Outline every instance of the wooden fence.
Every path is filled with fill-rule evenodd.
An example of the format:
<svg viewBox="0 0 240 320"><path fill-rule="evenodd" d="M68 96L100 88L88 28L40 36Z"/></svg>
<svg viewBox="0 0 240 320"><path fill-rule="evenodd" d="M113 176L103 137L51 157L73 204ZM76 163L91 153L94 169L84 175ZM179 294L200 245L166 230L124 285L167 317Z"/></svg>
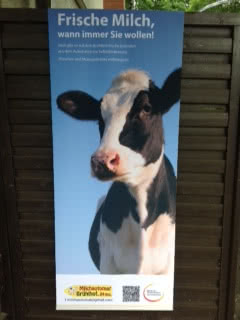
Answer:
<svg viewBox="0 0 240 320"><path fill-rule="evenodd" d="M55 311L55 280L53 205L53 181L49 75L47 19L47 12L43 10L17 10L1 9L0 14L0 209L0 288L2 310L8 313L10 319L42 320L73 319L170 320L231 320L233 313L236 258L236 245L238 220L236 188L238 143L240 82L240 16L236 14L185 14L183 69L182 77L177 208L177 230L175 300L175 312L85 312Z"/></svg>

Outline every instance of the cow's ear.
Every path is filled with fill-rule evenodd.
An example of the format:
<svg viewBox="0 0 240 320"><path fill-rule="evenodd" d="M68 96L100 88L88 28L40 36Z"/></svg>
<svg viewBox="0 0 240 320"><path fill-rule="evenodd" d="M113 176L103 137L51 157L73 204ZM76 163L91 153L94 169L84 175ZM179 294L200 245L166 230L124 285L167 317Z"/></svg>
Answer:
<svg viewBox="0 0 240 320"><path fill-rule="evenodd" d="M150 84L150 93L152 92L154 103L157 107L159 112L163 114L169 111L169 110L175 103L179 101L180 97L180 86L181 72L181 68L174 70L169 76L168 76L163 85L161 89L157 88L154 84ZM151 88L152 85L152 90Z"/></svg>
<svg viewBox="0 0 240 320"><path fill-rule="evenodd" d="M60 109L69 115L75 118L82 120L98 120L100 115L100 101L96 100L96 99L84 92L80 91L68 91L58 96L57 100L57 104Z"/></svg>

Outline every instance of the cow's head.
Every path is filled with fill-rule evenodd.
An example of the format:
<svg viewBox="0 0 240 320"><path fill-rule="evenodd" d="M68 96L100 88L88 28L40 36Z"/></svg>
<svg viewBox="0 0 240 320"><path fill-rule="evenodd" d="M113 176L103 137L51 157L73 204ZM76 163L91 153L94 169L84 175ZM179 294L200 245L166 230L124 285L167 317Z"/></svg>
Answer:
<svg viewBox="0 0 240 320"><path fill-rule="evenodd" d="M79 91L71 91L61 94L57 99L57 103L60 109L72 117L82 120L97 120L99 124L99 128L101 139L100 145L96 152L91 156L91 162L92 174L100 180L117 180L129 183L137 177L148 166L158 161L163 152L164 136L163 138L162 116L180 99L180 69L177 69L169 75L161 88L159 88L151 81L146 73L136 70L129 70L122 73L114 79L110 88L101 100L97 100L86 93Z"/></svg>

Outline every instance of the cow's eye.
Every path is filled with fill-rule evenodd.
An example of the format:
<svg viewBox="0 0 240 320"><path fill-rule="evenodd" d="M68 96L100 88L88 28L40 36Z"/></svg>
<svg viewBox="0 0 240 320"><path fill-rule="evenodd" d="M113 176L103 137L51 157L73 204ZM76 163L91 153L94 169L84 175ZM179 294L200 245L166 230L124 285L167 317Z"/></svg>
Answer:
<svg viewBox="0 0 240 320"><path fill-rule="evenodd" d="M146 104L146 105L143 106L143 110L146 114L147 113L151 112L151 106Z"/></svg>
<svg viewBox="0 0 240 320"><path fill-rule="evenodd" d="M145 104L142 108L141 112L140 113L140 117L142 117L148 115L151 111L152 110L151 105L147 104Z"/></svg>

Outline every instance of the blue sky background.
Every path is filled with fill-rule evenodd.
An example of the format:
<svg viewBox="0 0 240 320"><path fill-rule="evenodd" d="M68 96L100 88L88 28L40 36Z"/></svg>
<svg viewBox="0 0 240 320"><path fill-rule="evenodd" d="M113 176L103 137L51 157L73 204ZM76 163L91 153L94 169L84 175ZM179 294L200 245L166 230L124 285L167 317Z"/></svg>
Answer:
<svg viewBox="0 0 240 320"><path fill-rule="evenodd" d="M108 16L110 21L112 14L120 11L86 10L49 10L49 33L52 111L54 158L54 179L55 213L56 263L56 274L87 274L98 273L91 259L88 249L88 241L89 233L95 214L98 200L102 195L106 194L109 187L109 183L100 182L90 176L90 156L97 148L99 144L99 138L98 127L96 123L79 121L72 118L57 109L56 102L57 96L65 91L72 90L78 90L85 91L99 100L108 89L113 78L123 70L135 68L147 71L156 85L161 86L168 75L182 63L183 13L147 11L146 15L155 23L154 29L139 27L111 27L110 23L108 27L58 27L57 22L57 12L74 12L78 15L88 15L92 12L99 16ZM129 49L129 62L125 63L113 62L88 62L58 61L58 43L66 43L79 44L83 43L120 44L137 44L136 49ZM105 31L117 30L121 32L133 32L139 30L146 32L154 31L155 40L101 39L60 39L56 36L58 31L82 31ZM165 141L165 152L170 159L176 172L177 161L179 115L179 102L164 117ZM135 11L136 16L141 15L142 11Z"/></svg>

